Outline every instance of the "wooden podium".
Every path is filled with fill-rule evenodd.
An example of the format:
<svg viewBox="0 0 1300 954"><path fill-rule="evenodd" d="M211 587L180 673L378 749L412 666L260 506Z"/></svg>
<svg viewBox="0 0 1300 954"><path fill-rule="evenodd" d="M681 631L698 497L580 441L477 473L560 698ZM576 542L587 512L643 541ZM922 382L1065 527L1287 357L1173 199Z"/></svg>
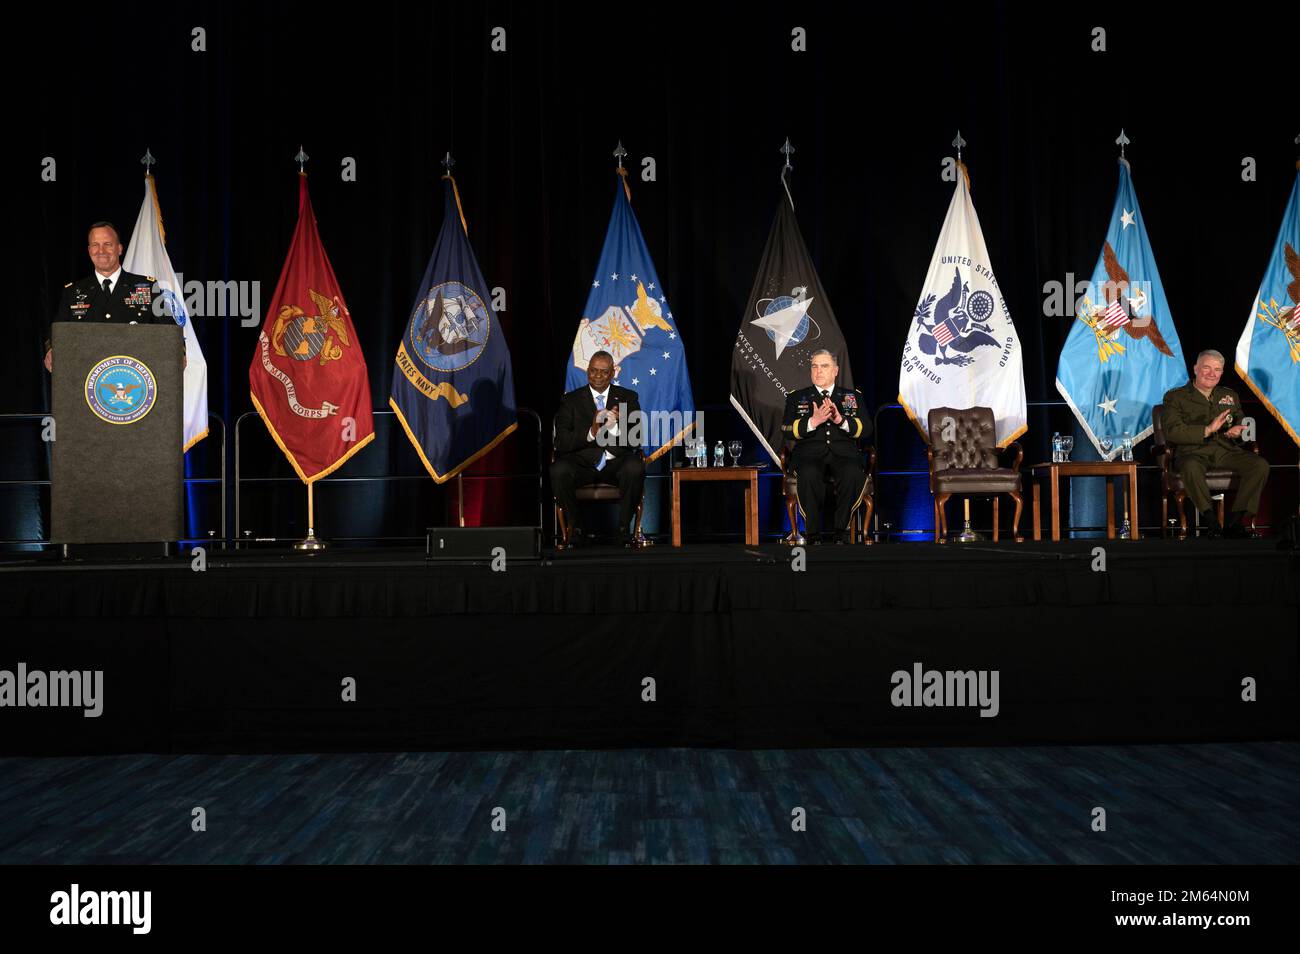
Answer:
<svg viewBox="0 0 1300 954"><path fill-rule="evenodd" d="M183 339L180 325L134 325L57 322L52 325L54 442L52 460L52 543L65 544L177 542L183 535Z"/></svg>

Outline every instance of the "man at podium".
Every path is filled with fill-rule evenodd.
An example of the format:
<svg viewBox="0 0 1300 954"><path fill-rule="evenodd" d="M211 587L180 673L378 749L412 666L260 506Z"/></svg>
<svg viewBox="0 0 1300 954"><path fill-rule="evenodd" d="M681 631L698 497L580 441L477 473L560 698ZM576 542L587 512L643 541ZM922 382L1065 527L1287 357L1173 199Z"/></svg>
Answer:
<svg viewBox="0 0 1300 954"><path fill-rule="evenodd" d="M154 278L125 272L121 266L121 257L124 251L116 228L110 222L100 221L91 226L88 236L88 251L94 271L90 276L66 285L59 305L50 322L81 321L90 323L149 324L166 324L175 322L169 314L156 315L152 306ZM48 372L52 370L51 332L46 328L44 365Z"/></svg>

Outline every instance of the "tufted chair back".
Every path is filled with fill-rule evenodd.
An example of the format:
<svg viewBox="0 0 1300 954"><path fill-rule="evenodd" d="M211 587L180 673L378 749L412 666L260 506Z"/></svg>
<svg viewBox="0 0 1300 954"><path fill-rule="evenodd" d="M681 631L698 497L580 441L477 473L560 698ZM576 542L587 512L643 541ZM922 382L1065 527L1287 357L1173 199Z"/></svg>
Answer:
<svg viewBox="0 0 1300 954"><path fill-rule="evenodd" d="M997 469L998 465L994 416L991 407L977 407L958 409L943 407L930 410L928 417L928 432L933 455L933 471L937 473L948 470Z"/></svg>

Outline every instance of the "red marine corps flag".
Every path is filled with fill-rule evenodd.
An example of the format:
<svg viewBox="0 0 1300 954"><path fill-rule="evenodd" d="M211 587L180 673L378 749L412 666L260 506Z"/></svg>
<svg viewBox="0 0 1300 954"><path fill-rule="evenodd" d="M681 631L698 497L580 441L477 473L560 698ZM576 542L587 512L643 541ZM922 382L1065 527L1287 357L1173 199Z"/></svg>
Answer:
<svg viewBox="0 0 1300 954"><path fill-rule="evenodd" d="M375 437L367 369L346 304L318 233L304 172L299 172L299 217L288 254L257 343L249 374L252 402L269 431L301 479L308 485L338 468Z"/></svg>

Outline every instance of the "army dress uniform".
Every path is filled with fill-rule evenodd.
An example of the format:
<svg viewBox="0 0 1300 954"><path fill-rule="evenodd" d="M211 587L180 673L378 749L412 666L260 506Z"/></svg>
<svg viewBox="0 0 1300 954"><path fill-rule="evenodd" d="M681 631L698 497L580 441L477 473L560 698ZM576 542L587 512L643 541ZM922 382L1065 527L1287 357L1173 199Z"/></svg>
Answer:
<svg viewBox="0 0 1300 954"><path fill-rule="evenodd" d="M105 292L103 286L105 278L97 273L66 285L59 304L51 319L51 323L63 321L78 321L98 323L139 324L160 324L175 323L169 314L155 315L153 308L153 287L157 279L127 272L123 268L110 292ZM52 334L48 327L45 339L45 350L50 350Z"/></svg>
<svg viewBox="0 0 1300 954"><path fill-rule="evenodd" d="M783 427L787 439L794 442L787 461L795 470L800 509L804 515L809 536L813 538L822 531L822 512L832 476L836 484L836 502L833 527L837 533L847 531L853 507L858 503L865 488L865 472L859 442L870 435L872 428L860 391L836 386L824 389L810 386L790 393L787 397ZM839 409L844 423L837 425L829 418L816 428L810 428L808 420L826 394Z"/></svg>
<svg viewBox="0 0 1300 954"><path fill-rule="evenodd" d="M1223 434L1231 427L1242 423L1243 414L1239 397L1231 388L1215 386L1208 399L1191 383L1171 390L1163 398L1163 427L1166 439L1175 451L1174 464L1195 507L1202 515L1213 506L1205 477L1206 470L1227 469L1238 475L1240 482L1232 507L1232 512L1257 513L1261 492L1270 472L1267 461ZM1224 411L1232 411L1232 417L1220 430L1207 438L1204 430Z"/></svg>

